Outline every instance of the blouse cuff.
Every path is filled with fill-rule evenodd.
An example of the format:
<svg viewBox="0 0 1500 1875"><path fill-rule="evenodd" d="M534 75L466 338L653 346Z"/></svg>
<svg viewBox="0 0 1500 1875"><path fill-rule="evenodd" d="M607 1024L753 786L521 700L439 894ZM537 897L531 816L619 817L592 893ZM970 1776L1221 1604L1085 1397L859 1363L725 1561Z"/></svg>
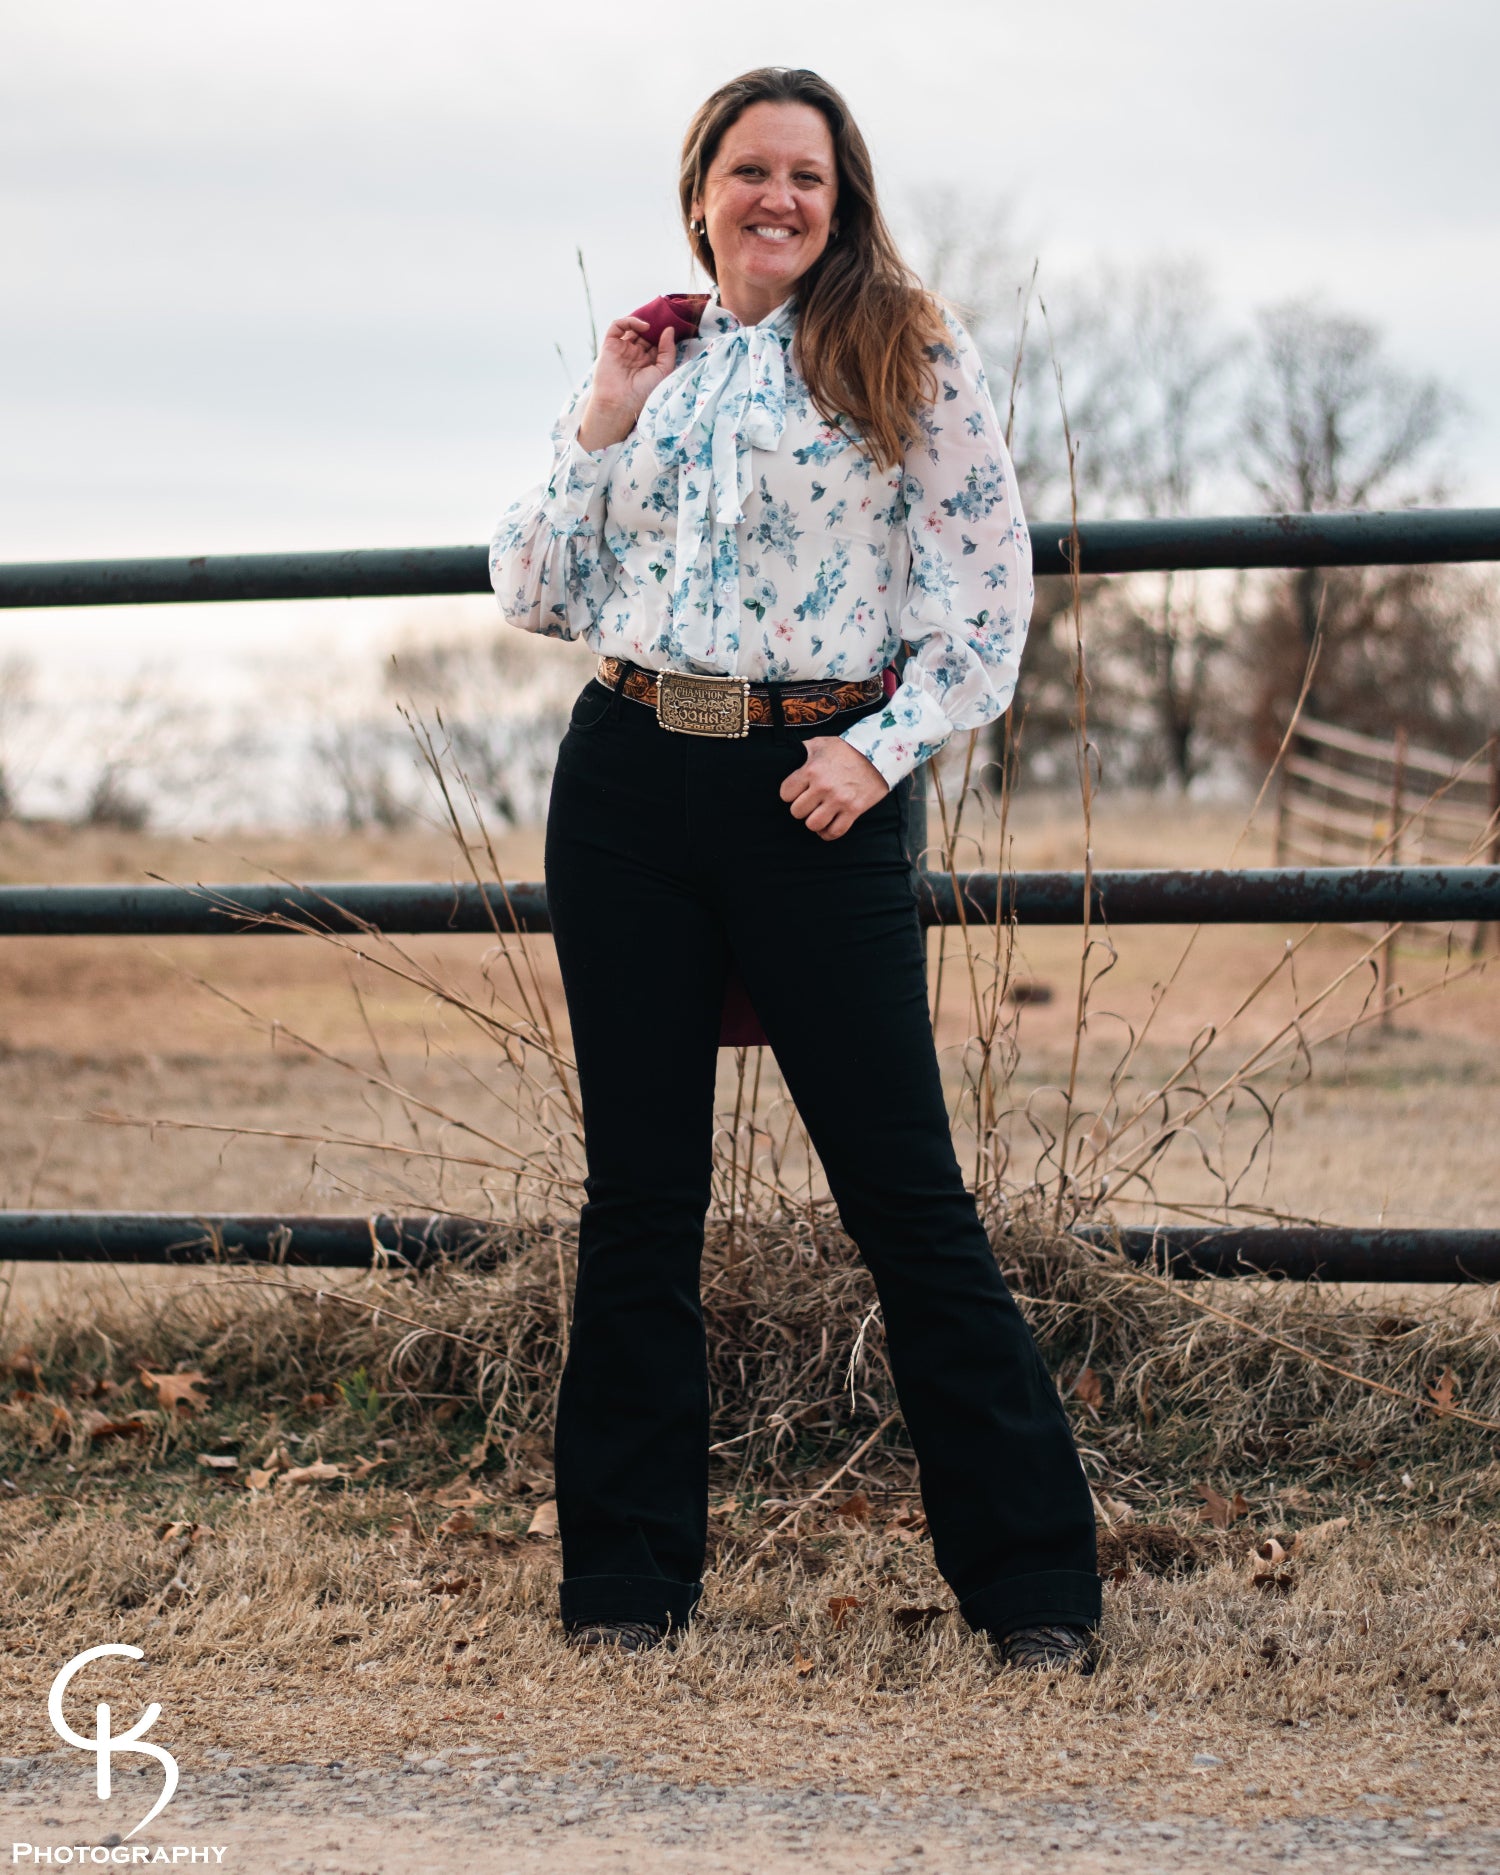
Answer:
<svg viewBox="0 0 1500 1875"><path fill-rule="evenodd" d="M865 716L843 733L841 737L868 758L891 788L942 748L953 732L953 723L932 695L911 682L900 684L881 710Z"/></svg>
<svg viewBox="0 0 1500 1875"><path fill-rule="evenodd" d="M622 443L611 444L597 451L585 450L575 436L565 445L548 486L544 505L549 519L558 535L571 535L588 531L593 523L591 504L600 491L622 448Z"/></svg>

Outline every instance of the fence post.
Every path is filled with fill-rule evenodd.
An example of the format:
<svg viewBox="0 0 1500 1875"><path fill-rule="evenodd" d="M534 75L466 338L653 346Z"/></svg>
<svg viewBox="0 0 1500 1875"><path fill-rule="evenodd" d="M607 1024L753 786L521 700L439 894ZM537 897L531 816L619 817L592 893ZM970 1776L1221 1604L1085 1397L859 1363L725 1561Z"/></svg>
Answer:
<svg viewBox="0 0 1500 1875"><path fill-rule="evenodd" d="M1287 844L1286 829L1288 813L1289 779L1287 770L1296 746L1297 738L1294 731L1283 753L1278 779L1277 800L1273 856L1273 865L1279 868L1286 864L1286 850Z"/></svg>
<svg viewBox="0 0 1500 1875"><path fill-rule="evenodd" d="M1500 865L1500 734L1491 738L1489 745L1488 834L1484 862L1492 866ZM1487 947L1491 927L1482 921L1477 921L1471 946L1471 956L1480 957Z"/></svg>
<svg viewBox="0 0 1500 1875"><path fill-rule="evenodd" d="M1400 865L1401 828L1408 734L1404 725L1397 725L1394 738L1390 828L1384 856L1385 862L1393 866ZM1381 943L1378 964L1381 1026L1386 1029L1390 1027L1396 989L1394 978L1394 942L1397 926L1389 926Z"/></svg>

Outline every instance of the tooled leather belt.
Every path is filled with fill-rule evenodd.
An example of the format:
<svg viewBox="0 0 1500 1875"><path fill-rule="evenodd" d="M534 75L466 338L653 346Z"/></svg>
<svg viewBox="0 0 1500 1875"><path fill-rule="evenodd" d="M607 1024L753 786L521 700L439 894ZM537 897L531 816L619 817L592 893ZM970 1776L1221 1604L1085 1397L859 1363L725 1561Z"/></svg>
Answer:
<svg viewBox="0 0 1500 1875"><path fill-rule="evenodd" d="M771 685L739 677L710 677L672 671L657 673L609 655L600 658L597 680L614 690L624 672L623 695L655 709L662 727L687 733L734 737L745 735L750 727L774 727L775 719ZM773 687L780 692L783 720L787 726L806 726L880 699L884 694L884 681L878 672L867 679L843 682L828 680L789 681Z"/></svg>

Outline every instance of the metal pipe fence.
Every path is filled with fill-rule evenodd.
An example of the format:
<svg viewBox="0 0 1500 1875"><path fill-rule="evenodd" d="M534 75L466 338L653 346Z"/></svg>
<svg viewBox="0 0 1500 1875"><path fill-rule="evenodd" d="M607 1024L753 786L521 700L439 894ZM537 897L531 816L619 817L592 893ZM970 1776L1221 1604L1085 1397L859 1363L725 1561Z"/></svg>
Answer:
<svg viewBox="0 0 1500 1875"><path fill-rule="evenodd" d="M0 608L231 602L350 597L410 597L491 593L486 547L466 546L0 564ZM1454 509L1083 522L1078 526L1079 570L1087 575L1158 571L1452 563L1500 561L1500 509ZM1033 522L1031 528L1035 571L1044 577L1071 571L1071 529L1064 523Z"/></svg>
<svg viewBox="0 0 1500 1875"><path fill-rule="evenodd" d="M0 886L0 936L137 936L388 932L403 935L547 933L550 929L544 883L516 881L502 884L368 883L34 886ZM1486 866L1142 870L1099 870L1092 875L1091 922L1121 926L1325 922L1500 921L1500 867ZM1085 874L1059 871L944 873L919 873L919 912L927 926L988 925L1013 918L1024 925L1063 926L1083 923Z"/></svg>
<svg viewBox="0 0 1500 1875"><path fill-rule="evenodd" d="M453 934L544 933L549 929L543 885L362 884L0 887L0 937L333 933ZM424 1267L448 1257L495 1258L499 1253L481 1221L421 1215L324 1216L0 1211L0 1260L166 1263L250 1262L314 1268ZM486 548L464 547L0 565L0 608L189 603L489 593ZM1500 921L1500 865L1095 872L1089 918L1111 924ZM1500 561L1500 508L1079 523L1077 569L1084 575L1223 568L1287 568ZM1085 1226L1075 1235L1119 1250L1132 1263L1186 1279L1249 1276L1299 1280L1442 1283L1500 1280L1500 1229L1352 1229L1335 1227ZM919 875L920 912L926 924L1079 924L1085 913L1086 875L1066 872L946 874ZM1066 525L1032 524L1036 573L1055 576L1072 570L1074 533Z"/></svg>
<svg viewBox="0 0 1500 1875"><path fill-rule="evenodd" d="M17 1211L0 1214L0 1256L15 1261L197 1266L232 1263L306 1269L423 1269L456 1259L476 1268L496 1267L506 1259L506 1234L481 1222L440 1214L329 1215ZM1423 1284L1500 1281L1500 1229L1367 1229L1332 1227L1109 1226L1084 1222L1072 1234L1087 1244L1119 1250L1130 1264L1186 1280L1253 1276L1271 1280L1379 1281Z"/></svg>

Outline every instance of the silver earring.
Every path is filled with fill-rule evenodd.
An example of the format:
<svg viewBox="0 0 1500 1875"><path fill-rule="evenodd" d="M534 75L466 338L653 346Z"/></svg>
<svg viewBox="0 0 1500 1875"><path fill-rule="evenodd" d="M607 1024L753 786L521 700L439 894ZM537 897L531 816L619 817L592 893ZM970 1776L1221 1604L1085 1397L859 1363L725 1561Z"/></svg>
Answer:
<svg viewBox="0 0 1500 1875"><path fill-rule="evenodd" d="M693 218L689 223L690 232L696 236L701 236L704 232L704 225L702 221Z"/></svg>

